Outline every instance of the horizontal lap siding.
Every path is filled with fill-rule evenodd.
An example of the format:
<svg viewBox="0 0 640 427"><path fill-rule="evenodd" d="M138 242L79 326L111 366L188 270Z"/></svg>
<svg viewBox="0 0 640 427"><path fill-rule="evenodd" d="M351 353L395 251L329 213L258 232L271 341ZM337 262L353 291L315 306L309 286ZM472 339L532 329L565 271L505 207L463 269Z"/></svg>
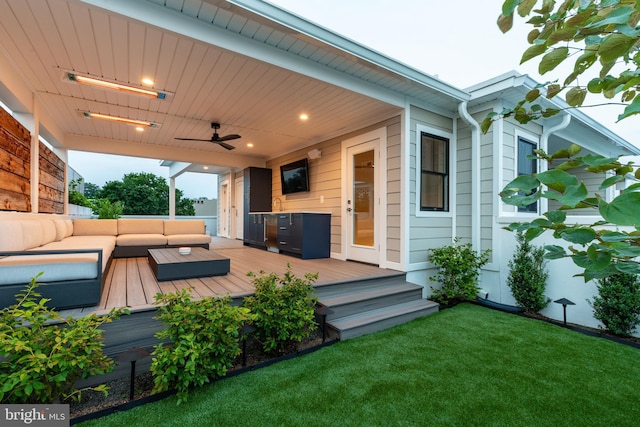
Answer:
<svg viewBox="0 0 640 427"><path fill-rule="evenodd" d="M387 165L383 168L388 186L387 250L387 256L391 261L398 262L400 258L399 227L400 203L400 135L400 117L398 116L380 123L292 152L268 161L266 166L272 169L272 196L281 198L283 205L283 209L289 211L309 211L330 212L332 216L331 221L331 253L344 253L341 243L342 225L343 218L341 205L342 189L342 141L346 140L386 126L387 134ZM319 149L322 153L321 158L309 160L309 166L310 192L282 196L280 173L281 165L307 157L307 153L313 149ZM324 199L324 203L320 203L321 195Z"/></svg>
<svg viewBox="0 0 640 427"><path fill-rule="evenodd" d="M409 188L410 192L409 209L409 264L423 263L428 260L428 250L450 244L454 236L452 236L453 221L451 217L436 215L431 216L427 213L420 217L416 215L417 203L417 169L418 142L419 138L416 126L421 125L448 133L453 134L453 119L446 117L412 106L410 112L410 159ZM452 169L451 174L456 172ZM454 164L455 169L459 167ZM452 144L456 143L452 140Z"/></svg>
<svg viewBox="0 0 640 427"><path fill-rule="evenodd" d="M387 165L386 169L387 201L387 213L386 224L387 230L386 257L387 261L398 263L401 261L401 195L401 178L402 174L401 143L401 130L400 117L396 117L394 123L387 124Z"/></svg>

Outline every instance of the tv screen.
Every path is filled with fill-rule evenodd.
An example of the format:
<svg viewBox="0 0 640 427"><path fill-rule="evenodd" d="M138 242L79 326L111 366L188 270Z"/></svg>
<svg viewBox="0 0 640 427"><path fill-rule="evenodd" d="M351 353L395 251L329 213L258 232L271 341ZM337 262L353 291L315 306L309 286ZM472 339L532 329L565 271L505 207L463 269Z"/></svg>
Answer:
<svg viewBox="0 0 640 427"><path fill-rule="evenodd" d="M308 160L305 158L301 159L301 160L280 166L281 176L282 194L288 194L309 191L309 175Z"/></svg>

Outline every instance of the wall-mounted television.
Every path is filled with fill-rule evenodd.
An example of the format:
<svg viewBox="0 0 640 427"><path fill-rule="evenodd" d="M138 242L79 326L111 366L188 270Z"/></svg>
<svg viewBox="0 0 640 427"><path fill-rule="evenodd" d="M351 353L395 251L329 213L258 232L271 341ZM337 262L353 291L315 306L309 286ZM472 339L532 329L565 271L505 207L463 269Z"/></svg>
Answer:
<svg viewBox="0 0 640 427"><path fill-rule="evenodd" d="M301 192L306 192L310 191L309 180L309 167L307 158L303 158L303 159L280 166L281 178L282 194L289 194Z"/></svg>

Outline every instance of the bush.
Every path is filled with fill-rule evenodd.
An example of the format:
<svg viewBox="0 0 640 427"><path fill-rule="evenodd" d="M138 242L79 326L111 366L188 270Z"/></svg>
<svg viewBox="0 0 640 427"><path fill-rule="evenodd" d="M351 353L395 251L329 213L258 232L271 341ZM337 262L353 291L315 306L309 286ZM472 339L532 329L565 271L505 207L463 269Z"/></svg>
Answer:
<svg viewBox="0 0 640 427"><path fill-rule="evenodd" d="M531 245L522 232L518 232L516 235L518 245L512 259L508 263L510 270L507 282L515 299L518 306L524 308L527 312L537 313L546 307L551 300L544 295L546 288L546 284L548 277L548 272L546 269L546 263L544 259L544 248Z"/></svg>
<svg viewBox="0 0 640 427"><path fill-rule="evenodd" d="M628 336L632 334L640 322L640 284L637 275L622 273L598 279L598 296L594 297L593 302L589 301L594 311L594 317L601 322L607 330L619 335Z"/></svg>
<svg viewBox="0 0 640 427"><path fill-rule="evenodd" d="M274 273L267 275L262 270L259 277L250 271L248 275L254 278L255 292L253 296L245 298L243 305L251 311L252 321L256 329L255 336L267 353L282 349L291 342L299 342L310 335L311 331L317 328L315 320L315 306L317 302L312 285L317 280L318 274L306 273L304 279L299 278L292 274L289 263L286 272L283 278Z"/></svg>
<svg viewBox="0 0 640 427"><path fill-rule="evenodd" d="M45 306L48 300L35 291L38 285L36 276L23 291L16 295L17 303L0 311L0 400L4 403L54 403L69 398L80 400L82 391L90 389L107 393L106 385L79 390L74 388L74 384L77 380L110 372L114 365L114 361L103 354L102 332L99 328L103 323L107 323L120 316L126 310L112 310L108 315L100 317L93 315L76 319L70 317L63 319L57 312Z"/></svg>
<svg viewBox="0 0 640 427"><path fill-rule="evenodd" d="M430 249L429 261L438 267L437 274L429 278L442 284L441 289L431 288L433 292L431 299L439 303L446 304L460 300L475 300L479 288L477 284L480 268L488 262L490 250L486 250L478 254L469 243L462 245L458 244L460 238L455 238L453 244L440 248Z"/></svg>
<svg viewBox="0 0 640 427"><path fill-rule="evenodd" d="M115 219L119 218L122 214L124 209L124 204L121 200L113 203L108 199L98 199L94 201L92 208L93 213L98 216L98 219Z"/></svg>
<svg viewBox="0 0 640 427"><path fill-rule="evenodd" d="M154 392L160 392L173 388L177 388L178 405L187 400L188 388L195 385L200 386L219 376L224 376L236 357L241 353L239 345L239 330L247 319L248 310L231 305L231 297L205 297L196 301L192 301L190 292L184 289L179 292L155 296L155 303L164 305L158 308L158 317L167 327L155 335L162 340L171 340L170 344L159 344L154 347L152 364L150 370L154 377Z"/></svg>

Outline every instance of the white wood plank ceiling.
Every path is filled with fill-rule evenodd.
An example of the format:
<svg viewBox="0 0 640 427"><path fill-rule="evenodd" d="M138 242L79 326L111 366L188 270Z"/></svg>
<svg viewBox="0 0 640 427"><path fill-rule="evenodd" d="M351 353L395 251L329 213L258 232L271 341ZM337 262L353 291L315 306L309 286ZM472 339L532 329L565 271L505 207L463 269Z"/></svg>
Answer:
<svg viewBox="0 0 640 427"><path fill-rule="evenodd" d="M427 90L417 91L411 82L385 70L223 1L179 0L128 0L126 6L152 16L156 12L175 19L176 26L170 30L89 4L99 0L0 0L0 51L36 94L42 106L66 136L53 144L82 151L84 140L88 151L99 151L95 143L102 144L103 152L144 153L146 157L157 158L159 153L173 157L167 159L222 166L236 164L233 158L267 159L380 121L399 113L398 106L354 90L327 83L315 76L306 75L181 34L179 25L208 26L213 31L225 31L256 46L280 52L293 61L308 63L310 68L362 83L363 87L374 85L400 97L429 98L435 107L445 110L456 108L451 99ZM139 86L144 76L154 79L154 88L172 94L165 100L157 100L78 85L62 79L66 70ZM83 118L82 110L160 123L160 127L137 132L133 126ZM209 139L213 132L210 124L213 120L221 123L220 135L238 133L243 137L230 142L237 149L230 151L210 142L178 141L176 137ZM300 121L298 115L303 112L311 116L307 122Z"/></svg>

